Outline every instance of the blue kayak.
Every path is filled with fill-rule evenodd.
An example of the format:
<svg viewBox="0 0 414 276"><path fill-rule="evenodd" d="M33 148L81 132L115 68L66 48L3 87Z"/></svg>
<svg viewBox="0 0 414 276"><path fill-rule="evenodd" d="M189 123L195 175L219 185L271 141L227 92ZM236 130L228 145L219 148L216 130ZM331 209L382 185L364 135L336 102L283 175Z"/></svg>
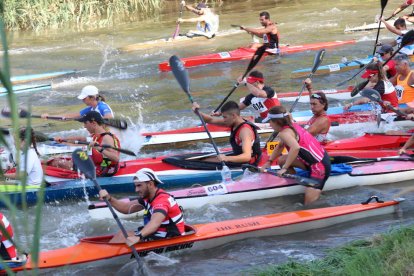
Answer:
<svg viewBox="0 0 414 276"><path fill-rule="evenodd" d="M18 76L11 77L11 82L14 84L26 83L27 82L43 80L60 77L63 76L73 74L77 72L74 70L69 70L67 71L61 71L45 73L37 74L22 75Z"/></svg>
<svg viewBox="0 0 414 276"><path fill-rule="evenodd" d="M13 90L15 94L23 93L28 92L33 92L50 89L52 88L51 84L40 84L34 85L26 84L24 85L17 85L13 86ZM0 87L0 97L3 96L7 95L7 89L3 87Z"/></svg>
<svg viewBox="0 0 414 276"><path fill-rule="evenodd" d="M360 59L357 59L350 61L342 63L331 64L327 65L321 65L314 74L315 75L322 75L326 74L344 72L352 70L361 68L367 64L372 60L372 56L369 57ZM303 68L305 69L300 69L293 71L291 77L294 78L304 77L308 76L311 72L313 68Z"/></svg>

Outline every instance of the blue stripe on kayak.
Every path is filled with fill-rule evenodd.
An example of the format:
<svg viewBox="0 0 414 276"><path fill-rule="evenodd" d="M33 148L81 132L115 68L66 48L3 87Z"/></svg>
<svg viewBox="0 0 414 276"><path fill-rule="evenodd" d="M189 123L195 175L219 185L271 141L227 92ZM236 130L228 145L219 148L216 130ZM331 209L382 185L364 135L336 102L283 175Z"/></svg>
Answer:
<svg viewBox="0 0 414 276"><path fill-rule="evenodd" d="M30 81L35 80L41 78L51 78L65 75L72 74L73 74L77 71L73 70L68 70L70 71L62 71L46 73L37 74L33 74L17 76L11 78L11 82L15 82Z"/></svg>
<svg viewBox="0 0 414 276"><path fill-rule="evenodd" d="M13 86L13 89L15 94L27 92L33 92L41 90L52 89L51 84L44 84L40 85L19 85ZM7 95L7 89L3 87L1 87L0 90L0 97L3 96Z"/></svg>
<svg viewBox="0 0 414 276"><path fill-rule="evenodd" d="M344 68L348 67L349 66L354 66L365 65L369 63L371 61L372 57L367 57L369 58L359 59L355 59L359 62L354 61L350 61L346 63L338 63L334 64L324 65L319 66L317 71L322 70L329 70L330 72L330 67L337 66L339 66L341 70ZM292 74L301 73L310 73L312 70L312 68L303 68L305 69L300 69L293 71L292 70ZM333 71L331 72L335 72L337 71ZM336 70L339 71L341 71L340 70Z"/></svg>

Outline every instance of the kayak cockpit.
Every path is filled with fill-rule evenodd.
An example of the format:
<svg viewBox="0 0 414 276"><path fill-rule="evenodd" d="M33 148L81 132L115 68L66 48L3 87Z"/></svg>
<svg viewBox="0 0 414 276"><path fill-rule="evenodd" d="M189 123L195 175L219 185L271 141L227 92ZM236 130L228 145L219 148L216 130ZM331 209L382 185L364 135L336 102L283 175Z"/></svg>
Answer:
<svg viewBox="0 0 414 276"><path fill-rule="evenodd" d="M119 235L121 236L122 234L120 231L118 234L112 235L99 236L86 238L81 239L81 242L87 243L100 244L124 244L125 242L125 238L121 237L117 238L116 236ZM193 226L185 224L185 234L182 236L173 237L162 239L163 240L173 240L186 236L194 235L196 233L196 229ZM152 241L147 241L145 242L140 243L142 244L143 243L154 242ZM127 231L131 234L133 232ZM156 240L159 241L161 240Z"/></svg>

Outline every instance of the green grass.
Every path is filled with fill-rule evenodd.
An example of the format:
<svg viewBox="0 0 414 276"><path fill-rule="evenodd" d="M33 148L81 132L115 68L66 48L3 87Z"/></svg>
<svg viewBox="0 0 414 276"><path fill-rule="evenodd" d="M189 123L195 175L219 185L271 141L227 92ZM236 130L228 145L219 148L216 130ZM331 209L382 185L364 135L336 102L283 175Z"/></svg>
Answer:
<svg viewBox="0 0 414 276"><path fill-rule="evenodd" d="M356 276L375 275L408 275L414 275L414 226L411 226L393 230L385 234L375 236L369 240L359 240L338 248L330 250L325 258L309 262L301 263L293 261L280 265L270 266L262 270L248 273L249 274L264 276L267 275L301 276L348 275Z"/></svg>
<svg viewBox="0 0 414 276"><path fill-rule="evenodd" d="M112 25L118 21L124 21L126 20L135 21L141 18L151 18L157 16L162 7L163 0L3 0L4 3L0 7L6 29L13 30L40 30L50 28L58 28L72 26L78 29L107 27Z"/></svg>

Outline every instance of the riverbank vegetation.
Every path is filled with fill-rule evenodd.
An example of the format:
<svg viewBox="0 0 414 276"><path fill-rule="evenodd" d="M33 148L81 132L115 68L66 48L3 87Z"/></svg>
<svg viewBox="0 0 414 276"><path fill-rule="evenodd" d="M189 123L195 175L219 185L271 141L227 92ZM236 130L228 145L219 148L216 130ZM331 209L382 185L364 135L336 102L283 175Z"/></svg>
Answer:
<svg viewBox="0 0 414 276"><path fill-rule="evenodd" d="M164 0L67 0L4 0L0 8L6 29L11 30L40 30L48 28L56 28L69 27L83 30L110 26L117 22L133 21L142 18L154 16L161 11Z"/></svg>
<svg viewBox="0 0 414 276"><path fill-rule="evenodd" d="M270 266L258 272L251 273L259 276L272 275L293 275L297 276L324 275L385 275L414 275L414 226L404 227L399 229L395 229L385 234L375 236L368 240L359 240L339 248L330 250L325 258L304 263L296 261L291 261L282 265Z"/></svg>

